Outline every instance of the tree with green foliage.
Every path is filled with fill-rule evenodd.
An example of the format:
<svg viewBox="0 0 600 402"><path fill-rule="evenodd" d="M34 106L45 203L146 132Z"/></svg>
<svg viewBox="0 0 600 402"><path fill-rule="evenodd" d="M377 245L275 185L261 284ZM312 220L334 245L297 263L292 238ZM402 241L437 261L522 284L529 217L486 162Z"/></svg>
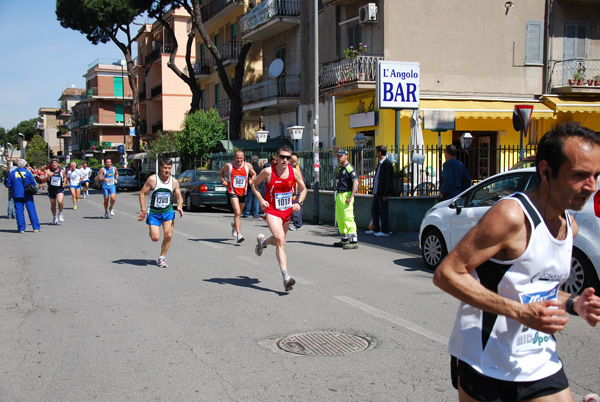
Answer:
<svg viewBox="0 0 600 402"><path fill-rule="evenodd" d="M157 160L161 156L165 154L171 154L177 152L176 143L176 133L169 131L163 133L162 131L158 131L155 139L150 142L147 151L150 160Z"/></svg>
<svg viewBox="0 0 600 402"><path fill-rule="evenodd" d="M48 151L48 145L41 136L36 134L29 142L27 151L25 159L29 165L39 167L45 164L49 164Z"/></svg>
<svg viewBox="0 0 600 402"><path fill-rule="evenodd" d="M213 108L206 112L201 110L193 114L188 115L184 121L182 131L176 134L176 144L179 155L182 159L182 166L191 166L191 162L196 158L205 158L218 146L219 140L225 139L226 128L217 111Z"/></svg>
<svg viewBox="0 0 600 402"><path fill-rule="evenodd" d="M24 134L25 141L29 141L38 133L36 127L38 120L36 117L31 119L22 121L15 127L8 131L13 135L18 137L18 133Z"/></svg>
<svg viewBox="0 0 600 402"><path fill-rule="evenodd" d="M137 132L139 132L139 119L138 115L139 91L135 82L136 77L134 61L132 57L132 45L135 41L136 32L131 30L130 26L135 18L151 7L153 0L56 0L56 16L62 27L75 30L85 35L92 44L113 42L122 52L127 63L127 71L130 86L133 92L132 113L132 120ZM135 136L134 141L134 152L139 152L139 136ZM124 36L124 40L119 40L118 36Z"/></svg>

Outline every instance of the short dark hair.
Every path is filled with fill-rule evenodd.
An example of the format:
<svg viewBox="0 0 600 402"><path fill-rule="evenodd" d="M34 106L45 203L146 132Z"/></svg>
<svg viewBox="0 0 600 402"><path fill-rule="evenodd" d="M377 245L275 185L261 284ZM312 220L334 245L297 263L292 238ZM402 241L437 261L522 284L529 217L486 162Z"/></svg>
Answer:
<svg viewBox="0 0 600 402"><path fill-rule="evenodd" d="M448 154L449 155L453 157L456 157L457 151L457 149L455 145L454 145L451 144L446 146L445 150Z"/></svg>
<svg viewBox="0 0 600 402"><path fill-rule="evenodd" d="M541 177L539 170L539 165L541 161L546 160L552 171L552 177L556 179L560 169L567 159L564 150L564 144L567 138L571 138L576 137L589 144L594 144L600 147L600 135L597 133L585 127L581 126L579 122L565 122L557 125L545 134L539 142L535 161L536 165L536 172L538 176L538 182Z"/></svg>
<svg viewBox="0 0 600 402"><path fill-rule="evenodd" d="M277 153L277 155L279 155L281 151L289 152L292 153L292 148L287 145L282 145L278 148Z"/></svg>
<svg viewBox="0 0 600 402"><path fill-rule="evenodd" d="M161 166L165 165L170 166L173 164L173 160L168 156L161 156L159 159L159 166Z"/></svg>
<svg viewBox="0 0 600 402"><path fill-rule="evenodd" d="M380 152L383 156L386 156L387 152L387 150L386 146L382 145L380 145L376 147L376 151Z"/></svg>

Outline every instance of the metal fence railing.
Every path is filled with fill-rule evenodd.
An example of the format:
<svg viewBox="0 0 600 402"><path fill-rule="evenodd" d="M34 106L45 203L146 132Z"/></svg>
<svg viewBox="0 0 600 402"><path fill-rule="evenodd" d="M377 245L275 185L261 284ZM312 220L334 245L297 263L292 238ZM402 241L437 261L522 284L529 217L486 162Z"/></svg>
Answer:
<svg viewBox="0 0 600 402"><path fill-rule="evenodd" d="M442 179L442 168L444 161L444 148L436 145L417 148L404 146L398 148L387 146L387 156L394 164L393 196L437 196ZM495 174L508 170L520 160L520 146L503 146L495 148L487 147L458 150L457 157L466 167L475 183ZM378 162L376 156L375 148L365 148L347 147L349 154L349 161L356 169L359 175L359 194L372 194L373 182ZM337 162L332 149L319 151L319 189L324 190L334 190L336 175L336 166ZM213 154L208 158L195 161L194 167L218 170L226 163L234 160L234 152ZM314 188L313 151L301 151L295 153L305 173L307 187ZM246 150L247 160L252 153L268 160L272 153ZM528 146L523 149L525 157L535 155L537 146Z"/></svg>

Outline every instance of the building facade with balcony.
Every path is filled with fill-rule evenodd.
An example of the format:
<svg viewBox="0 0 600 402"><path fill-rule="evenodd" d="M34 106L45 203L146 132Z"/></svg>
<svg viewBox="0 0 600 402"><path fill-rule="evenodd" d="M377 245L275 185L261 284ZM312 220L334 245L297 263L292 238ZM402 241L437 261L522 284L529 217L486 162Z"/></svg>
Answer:
<svg viewBox="0 0 600 402"><path fill-rule="evenodd" d="M44 140L55 155L62 155L64 150L63 145L63 141L59 136L60 130L58 129L62 126L61 113L61 109L50 107L41 107L38 111L38 119L36 123L36 128L37 132Z"/></svg>
<svg viewBox="0 0 600 402"><path fill-rule="evenodd" d="M72 108L81 101L82 97L87 91L84 89L71 87L64 90L59 99L60 105L60 110L58 116L60 122L60 126L57 133L57 136L62 143L60 147L61 148L57 154L59 157L64 155L64 150L69 150L71 145L71 134L72 112Z"/></svg>
<svg viewBox="0 0 600 402"><path fill-rule="evenodd" d="M81 101L72 107L70 147L68 151L72 157L80 159L96 158L103 163L106 157L110 155L115 165L123 157L118 153L117 147L124 144L128 153L132 151L132 143L129 133L129 128L132 127L131 120L132 91L127 78L127 71L121 60L104 60L98 59L90 64L84 77L86 81L85 93L81 97Z"/></svg>
<svg viewBox="0 0 600 402"><path fill-rule="evenodd" d="M482 2L475 0L452 2L436 0L427 3L398 0L324 0L325 8L320 13L320 84L322 96L335 98L335 138L338 145L353 145L353 138L360 132L373 144L409 146L411 109L400 112L400 143L396 144L396 110L377 109L376 94L377 60L415 62L420 63L420 110L425 117L424 126L429 127L434 121L427 118L440 111L454 116L454 129L443 131L423 130L425 145L455 144L460 148L460 136L467 131L473 135L475 147L482 149L507 145L519 145L521 135L512 127L514 105L530 105L534 106L532 120L524 144L535 144L544 133L558 122L576 120L595 130L600 130L598 95L600 88L593 85L600 43L590 27L597 26L600 18L600 1L587 2L574 0L513 2ZM483 150L481 155L473 155L489 166L488 175L501 169L496 160L485 160ZM587 81L576 84L568 84L578 70L585 72Z"/></svg>
<svg viewBox="0 0 600 402"><path fill-rule="evenodd" d="M136 70L138 86L140 91L139 112L141 139L146 142L154 139L158 131L179 131L187 113L190 109L192 94L189 86L168 67L171 51L174 44L169 38L167 30L157 21L151 24L145 24L140 30L136 38L138 53ZM191 16L182 8L171 9L163 18L173 30L178 45L175 58L175 63L182 72L187 73L186 63L185 59L187 38L190 27ZM195 45L193 44L191 58L193 64L195 58Z"/></svg>

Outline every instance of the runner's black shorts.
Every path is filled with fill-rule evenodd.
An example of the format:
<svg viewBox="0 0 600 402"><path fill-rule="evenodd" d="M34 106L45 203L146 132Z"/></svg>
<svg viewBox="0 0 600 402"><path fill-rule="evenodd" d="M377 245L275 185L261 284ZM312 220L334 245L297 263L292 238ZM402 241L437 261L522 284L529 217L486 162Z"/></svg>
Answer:
<svg viewBox="0 0 600 402"><path fill-rule="evenodd" d="M451 358L451 369L452 383L454 388L458 389L458 381L460 381L460 385L464 392L472 398L482 402L503 401L508 401L515 402L532 399L555 394L568 388L569 386L567 378L562 367L557 373L539 380L528 382L515 382L500 380L485 376L481 374L464 362L453 356Z"/></svg>
<svg viewBox="0 0 600 402"><path fill-rule="evenodd" d="M241 204L245 204L246 199L246 195L240 196L239 196L235 194L227 193L227 196L230 198L235 198L239 199L239 203Z"/></svg>

